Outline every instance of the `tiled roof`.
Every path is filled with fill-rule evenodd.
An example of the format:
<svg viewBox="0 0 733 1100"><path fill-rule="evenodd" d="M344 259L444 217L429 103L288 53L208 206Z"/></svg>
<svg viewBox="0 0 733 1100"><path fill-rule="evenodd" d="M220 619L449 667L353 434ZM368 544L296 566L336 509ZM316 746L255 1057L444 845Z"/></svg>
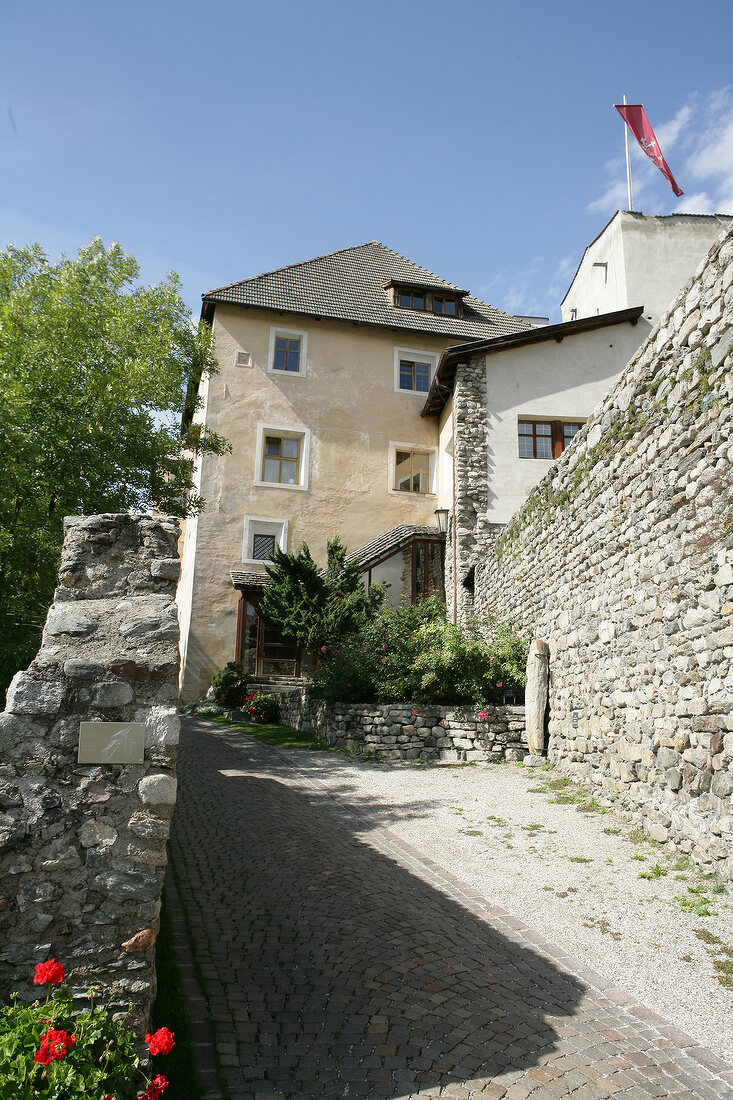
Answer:
<svg viewBox="0 0 733 1100"><path fill-rule="evenodd" d="M213 290L201 296L205 303L225 303L337 319L410 331L429 332L466 339L495 336L526 329L526 321L504 312L470 295L376 241L373 241L288 266ZM385 285L393 281L456 292L462 297L463 318L454 318L394 307Z"/></svg>
<svg viewBox="0 0 733 1100"><path fill-rule="evenodd" d="M431 526L412 525L402 524L390 530L369 543L348 555L346 560L355 561L364 569L368 568L392 554L415 538L431 538L442 541L445 537L435 525Z"/></svg>
<svg viewBox="0 0 733 1100"><path fill-rule="evenodd" d="M268 575L262 572L250 572L238 570L232 570L230 574L232 581L234 587L241 588L266 587L270 582Z"/></svg>

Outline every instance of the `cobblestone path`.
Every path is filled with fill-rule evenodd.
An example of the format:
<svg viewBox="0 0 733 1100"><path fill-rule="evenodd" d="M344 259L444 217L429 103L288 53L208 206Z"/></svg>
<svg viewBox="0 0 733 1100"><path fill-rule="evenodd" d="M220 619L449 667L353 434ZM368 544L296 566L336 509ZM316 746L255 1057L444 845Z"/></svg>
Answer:
<svg viewBox="0 0 733 1100"><path fill-rule="evenodd" d="M191 718L183 722L179 769L180 788L171 844L177 883L169 879L178 951L191 1004L207 1098L221 1097L223 1081L234 1100L301 1096L402 1098L432 1096L551 1100L562 1098L733 1097L733 1073L717 1057L665 1021L581 969L522 921L504 912L378 824L383 810L358 799L358 767L351 790L333 794L309 773L307 754L274 751L232 730ZM206 1016L213 1021L219 1080L207 1036Z"/></svg>

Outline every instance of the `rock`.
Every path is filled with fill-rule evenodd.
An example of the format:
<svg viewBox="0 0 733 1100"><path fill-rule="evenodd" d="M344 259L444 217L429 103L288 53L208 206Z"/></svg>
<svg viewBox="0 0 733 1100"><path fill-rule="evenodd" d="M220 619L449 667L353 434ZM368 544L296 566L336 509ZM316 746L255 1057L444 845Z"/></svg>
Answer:
<svg viewBox="0 0 733 1100"><path fill-rule="evenodd" d="M542 755L527 754L523 758L523 763L525 767L538 768L547 764L547 758Z"/></svg>
<svg viewBox="0 0 733 1100"><path fill-rule="evenodd" d="M178 558L170 558L168 559L159 559L153 560L150 564L150 568L151 576L157 579L178 580L180 573L180 562Z"/></svg>
<svg viewBox="0 0 733 1100"><path fill-rule="evenodd" d="M52 714L58 710L65 696L66 688L63 681L46 682L34 678L26 672L21 671L16 674L8 688L6 706L7 711L19 714L37 715Z"/></svg>
<svg viewBox="0 0 733 1100"><path fill-rule="evenodd" d="M99 708L115 708L124 706L133 700L134 694L132 687L129 683L122 681L109 681L95 684L92 690L92 702Z"/></svg>
<svg viewBox="0 0 733 1100"><path fill-rule="evenodd" d="M150 927L138 932L129 939L122 943L122 949L129 954L149 952L154 947L157 936L157 932L154 928Z"/></svg>
<svg viewBox="0 0 733 1100"><path fill-rule="evenodd" d="M65 606L53 606L49 612L43 634L53 637L61 635L70 635L74 636L87 635L97 630L98 622L88 614L84 614L73 607Z"/></svg>
<svg viewBox="0 0 733 1100"><path fill-rule="evenodd" d="M116 830L105 823L92 821L87 821L81 827L78 834L80 843L86 848L103 846L103 847L111 846L116 841L118 834Z"/></svg>
<svg viewBox="0 0 733 1100"><path fill-rule="evenodd" d="M719 798L726 798L733 793L733 774L727 771L719 771L715 776L712 781L710 789L712 794Z"/></svg>
<svg viewBox="0 0 733 1100"><path fill-rule="evenodd" d="M160 773L147 776L138 783L138 789L141 800L145 803L156 805L175 805L177 785L175 778L167 774Z"/></svg>

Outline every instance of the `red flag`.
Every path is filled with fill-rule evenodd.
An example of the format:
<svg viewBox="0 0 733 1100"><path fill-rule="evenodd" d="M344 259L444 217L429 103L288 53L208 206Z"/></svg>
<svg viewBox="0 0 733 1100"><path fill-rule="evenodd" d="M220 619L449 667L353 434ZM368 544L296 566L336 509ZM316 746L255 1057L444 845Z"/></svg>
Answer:
<svg viewBox="0 0 733 1100"><path fill-rule="evenodd" d="M661 151L653 130L642 105L631 105L623 104L615 106L634 135L642 149L659 169L668 181L675 195L679 197L683 195L662 155Z"/></svg>

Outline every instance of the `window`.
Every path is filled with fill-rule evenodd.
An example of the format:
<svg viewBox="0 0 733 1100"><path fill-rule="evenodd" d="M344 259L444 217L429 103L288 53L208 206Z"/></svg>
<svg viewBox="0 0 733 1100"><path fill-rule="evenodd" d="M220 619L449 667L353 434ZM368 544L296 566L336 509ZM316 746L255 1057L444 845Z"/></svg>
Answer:
<svg viewBox="0 0 733 1100"><path fill-rule="evenodd" d="M300 440L296 438L288 438L266 435L265 440L262 473L263 482L294 485L298 484L300 461Z"/></svg>
<svg viewBox="0 0 733 1100"><path fill-rule="evenodd" d="M428 453L416 451L407 451L396 449L395 454L395 480L394 487L396 491L416 492L425 493L429 491L430 458Z"/></svg>
<svg viewBox="0 0 733 1100"><path fill-rule="evenodd" d="M307 351L307 333L298 331L273 327L270 330L270 339L268 361L268 372L284 376L304 377L306 373Z"/></svg>
<svg viewBox="0 0 733 1100"><path fill-rule="evenodd" d="M254 483L261 487L296 489L306 489L308 485L309 450L310 432L286 427L259 424L258 431L257 464Z"/></svg>
<svg viewBox="0 0 733 1100"><path fill-rule="evenodd" d="M581 422L519 420L518 425L518 435L519 457L551 460L558 457L569 444L583 425Z"/></svg>
<svg viewBox="0 0 733 1100"><path fill-rule="evenodd" d="M449 316L456 316L456 300L457 299L433 294L433 313Z"/></svg>
<svg viewBox="0 0 733 1100"><path fill-rule="evenodd" d="M253 557L257 560L271 560L273 556L276 543L275 535L266 534L255 534L253 538Z"/></svg>
<svg viewBox="0 0 733 1100"><path fill-rule="evenodd" d="M404 287L394 287L393 292L393 302L398 308L426 312L430 312L440 315L455 317L460 315L460 298L456 295L424 288Z"/></svg>
<svg viewBox="0 0 733 1100"><path fill-rule="evenodd" d="M399 392L417 394L427 394L437 365L438 354L407 348L396 348L394 364L395 376L394 389Z"/></svg>
<svg viewBox="0 0 733 1100"><path fill-rule="evenodd" d="M244 523L244 534L242 560L247 563L254 563L271 561L276 546L287 552L288 521L265 517L246 516Z"/></svg>
<svg viewBox="0 0 733 1100"><path fill-rule="evenodd" d="M427 393L430 386L430 363L411 360L400 359L400 389Z"/></svg>

